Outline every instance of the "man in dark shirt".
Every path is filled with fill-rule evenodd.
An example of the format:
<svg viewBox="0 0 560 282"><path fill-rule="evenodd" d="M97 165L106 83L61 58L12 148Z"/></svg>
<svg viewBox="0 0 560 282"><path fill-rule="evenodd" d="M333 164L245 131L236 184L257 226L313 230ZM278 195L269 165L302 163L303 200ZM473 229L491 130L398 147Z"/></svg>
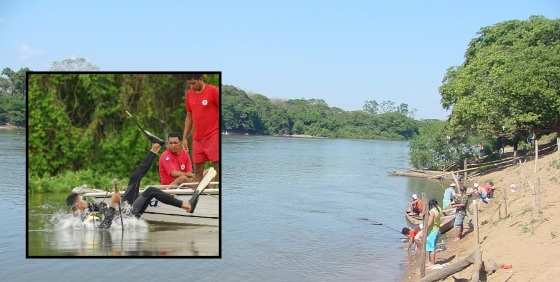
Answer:
<svg viewBox="0 0 560 282"><path fill-rule="evenodd" d="M457 230L457 236L456 240L462 239L463 235L463 225L464 219L466 215L466 210L468 206L469 196L466 192L466 188L461 184L459 194L455 196L454 200L451 206L456 209L455 217L454 226Z"/></svg>
<svg viewBox="0 0 560 282"><path fill-rule="evenodd" d="M163 203L184 209L188 212L193 212L198 199L198 194L193 194L193 197L187 202L176 199L171 195L162 191L158 188L150 187L146 189L139 195L140 180L147 172L156 158L160 148L160 144L154 143L151 148L146 157L134 171L131 175L127 189L122 197L128 204L132 206L131 213L138 218L143 214L152 199L154 198ZM103 202L99 203L89 203L82 199L80 195L76 193L71 193L66 199L67 205L71 207L75 213L77 212L82 213L84 220L90 212L98 212L103 215L103 220L98 227L102 228L109 228L116 213L116 209L121 201L120 193L113 193L110 206Z"/></svg>

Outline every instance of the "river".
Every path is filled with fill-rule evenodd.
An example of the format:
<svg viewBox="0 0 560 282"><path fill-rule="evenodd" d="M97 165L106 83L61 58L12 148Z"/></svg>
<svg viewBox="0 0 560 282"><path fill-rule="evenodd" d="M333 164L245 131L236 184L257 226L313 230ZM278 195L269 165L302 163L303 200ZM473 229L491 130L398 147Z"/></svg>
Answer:
<svg viewBox="0 0 560 282"><path fill-rule="evenodd" d="M397 141L286 138L280 137L223 136L222 153L222 258L202 260L152 260L146 259L124 260L74 259L25 260L25 137L20 133L0 132L0 168L2 199L0 218L6 227L0 235L0 268L6 281L44 279L48 281L77 277L88 282L111 278L121 281L139 281L166 280L178 278L201 281L399 281L406 267L407 259L398 231L405 223L402 212L411 194L422 191L440 200L442 190L439 184L419 179L386 176L388 171L409 166L408 143ZM108 255L130 255L161 251L157 246L158 232L183 232L190 240L202 235L183 227L178 231L164 225L154 225L149 223L146 232L132 238L120 238L120 234L104 234L109 245L125 244L126 248L111 249L98 253L85 251L85 254ZM61 209L54 202L59 201L56 195L30 195L30 202L39 207L32 212L44 220L30 218L30 235L49 228L50 219L47 214L55 214ZM66 238L67 243L53 244L57 236L39 236L32 243L48 246L53 253L62 254L69 250L74 255L75 237ZM175 247L186 253L194 247ZM96 238L85 238L86 242L95 243ZM378 221L385 225L371 225ZM127 244L133 241L144 244Z"/></svg>

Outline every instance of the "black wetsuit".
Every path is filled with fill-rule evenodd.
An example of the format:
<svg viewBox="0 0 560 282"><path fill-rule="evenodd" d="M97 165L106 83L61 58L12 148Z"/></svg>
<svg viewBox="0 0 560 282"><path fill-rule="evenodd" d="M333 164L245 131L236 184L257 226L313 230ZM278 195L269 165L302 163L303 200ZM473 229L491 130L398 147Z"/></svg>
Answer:
<svg viewBox="0 0 560 282"><path fill-rule="evenodd" d="M157 154L149 151L145 158L136 168L133 172L129 180L128 186L121 200L128 202L132 207L132 214L138 218L143 214L152 199L154 198L163 203L181 208L183 202L157 188L151 187L147 188L139 195L140 182L143 176L147 173L155 159L157 158ZM103 202L100 203L90 203L88 207L89 211L97 211L102 213L105 217L99 227L109 228L115 215L116 211L113 207L109 207Z"/></svg>

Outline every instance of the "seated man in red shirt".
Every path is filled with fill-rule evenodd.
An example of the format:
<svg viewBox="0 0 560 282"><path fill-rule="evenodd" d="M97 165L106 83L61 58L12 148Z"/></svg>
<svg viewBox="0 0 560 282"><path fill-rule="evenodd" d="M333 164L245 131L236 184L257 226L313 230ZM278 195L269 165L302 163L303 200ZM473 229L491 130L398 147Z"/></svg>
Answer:
<svg viewBox="0 0 560 282"><path fill-rule="evenodd" d="M160 183L163 185L179 185L183 183L192 182L194 177L192 170L192 164L188 152L182 147L180 135L173 133L168 135L167 150L161 154L159 161L159 165Z"/></svg>

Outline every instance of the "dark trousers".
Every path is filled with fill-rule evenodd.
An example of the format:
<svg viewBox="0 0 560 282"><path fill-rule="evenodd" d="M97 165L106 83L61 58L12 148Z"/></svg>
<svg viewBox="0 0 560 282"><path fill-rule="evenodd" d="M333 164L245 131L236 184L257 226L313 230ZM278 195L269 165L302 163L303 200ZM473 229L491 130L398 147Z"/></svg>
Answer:
<svg viewBox="0 0 560 282"><path fill-rule="evenodd" d="M182 201L175 198L167 193L164 192L157 188L151 187L145 189L139 197L133 202L132 209L132 214L136 216L136 217L140 217L144 212L153 198L165 204L171 205L180 208L182 205Z"/></svg>
<svg viewBox="0 0 560 282"><path fill-rule="evenodd" d="M163 203L178 207L182 207L182 201L176 199L172 196L154 187L150 187L144 191L140 196L139 194L140 182L144 175L147 173L155 159L157 158L157 154L149 151L147 155L133 172L129 180L128 186L122 198L125 201L129 203L132 207L132 212L136 217L140 217L144 212L153 198L154 198Z"/></svg>

